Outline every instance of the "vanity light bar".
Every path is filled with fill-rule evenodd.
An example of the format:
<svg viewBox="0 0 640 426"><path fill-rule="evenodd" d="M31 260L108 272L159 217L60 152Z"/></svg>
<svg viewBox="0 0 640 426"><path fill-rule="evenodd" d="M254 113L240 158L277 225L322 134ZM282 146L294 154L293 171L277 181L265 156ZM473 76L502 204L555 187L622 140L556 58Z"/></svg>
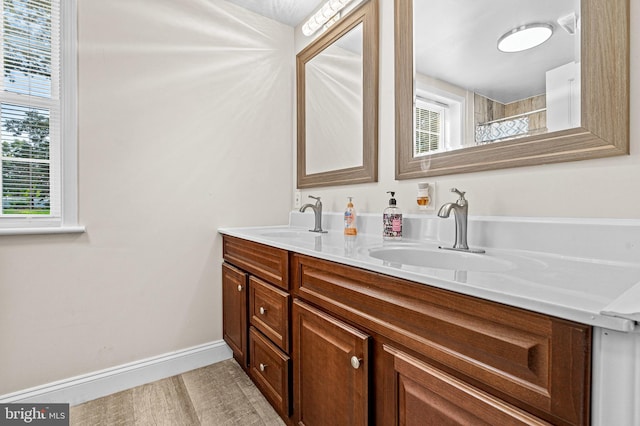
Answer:
<svg viewBox="0 0 640 426"><path fill-rule="evenodd" d="M353 0L329 0L311 17L306 21L302 28L302 31L305 36L310 36L313 34L331 19L337 15L339 11L349 4Z"/></svg>
<svg viewBox="0 0 640 426"><path fill-rule="evenodd" d="M339 12L335 15L323 25L323 29L325 30L327 29L335 23L341 18L341 13Z"/></svg>

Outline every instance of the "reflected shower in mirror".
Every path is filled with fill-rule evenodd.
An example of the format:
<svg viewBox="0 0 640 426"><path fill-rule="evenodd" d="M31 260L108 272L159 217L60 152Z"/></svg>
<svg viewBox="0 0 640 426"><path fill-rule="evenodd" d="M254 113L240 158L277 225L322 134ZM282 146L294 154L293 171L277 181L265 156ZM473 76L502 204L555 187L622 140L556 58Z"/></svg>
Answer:
<svg viewBox="0 0 640 426"><path fill-rule="evenodd" d="M359 166L363 165L362 147L363 133L363 91L362 78L363 62L362 57L363 35L362 22L305 64L305 72L306 148L305 159L307 173L312 174Z"/></svg>

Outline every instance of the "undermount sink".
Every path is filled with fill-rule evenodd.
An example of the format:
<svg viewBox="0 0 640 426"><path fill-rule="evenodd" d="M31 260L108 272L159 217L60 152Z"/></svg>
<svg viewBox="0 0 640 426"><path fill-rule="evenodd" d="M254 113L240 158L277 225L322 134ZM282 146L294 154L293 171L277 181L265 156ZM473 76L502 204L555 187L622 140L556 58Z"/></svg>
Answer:
<svg viewBox="0 0 640 426"><path fill-rule="evenodd" d="M281 229L272 231L262 232L260 235L264 237L271 238L313 238L322 234L296 229Z"/></svg>
<svg viewBox="0 0 640 426"><path fill-rule="evenodd" d="M483 272L497 272L506 271L514 268L515 266L512 262L485 254L478 254L427 248L408 246L397 246L395 247L386 247L370 249L368 254L372 257L388 263L449 270Z"/></svg>

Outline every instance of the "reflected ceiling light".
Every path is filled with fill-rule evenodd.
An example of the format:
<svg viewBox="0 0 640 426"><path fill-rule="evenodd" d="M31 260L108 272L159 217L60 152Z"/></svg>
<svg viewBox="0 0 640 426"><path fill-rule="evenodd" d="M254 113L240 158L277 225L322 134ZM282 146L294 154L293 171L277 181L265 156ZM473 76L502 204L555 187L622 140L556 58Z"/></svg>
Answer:
<svg viewBox="0 0 640 426"><path fill-rule="evenodd" d="M353 0L328 0L317 12L306 21L302 28L302 31L305 36L309 36L315 33L320 28L330 20L337 15L339 11L349 4Z"/></svg>
<svg viewBox="0 0 640 426"><path fill-rule="evenodd" d="M553 26L545 23L534 23L521 26L513 29L503 35L499 38L497 47L500 51L509 53L514 52L518 52L533 48L543 43L550 38L553 32Z"/></svg>

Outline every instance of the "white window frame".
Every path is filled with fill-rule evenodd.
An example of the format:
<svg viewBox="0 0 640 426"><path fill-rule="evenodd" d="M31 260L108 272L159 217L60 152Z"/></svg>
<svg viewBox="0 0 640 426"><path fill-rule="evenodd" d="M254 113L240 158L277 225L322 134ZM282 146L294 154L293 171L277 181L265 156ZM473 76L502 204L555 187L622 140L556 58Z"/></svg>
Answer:
<svg viewBox="0 0 640 426"><path fill-rule="evenodd" d="M37 234L72 233L85 232L85 227L78 224L78 178L77 97L78 93L77 62L77 0L60 0L60 39L61 47L60 58L61 64L60 87L61 139L58 152L60 188L61 205L60 217L37 217L37 215L20 217L0 217L0 235ZM52 186L54 184L52 175Z"/></svg>
<svg viewBox="0 0 640 426"><path fill-rule="evenodd" d="M444 126L444 138L438 150L418 155L418 156L428 155L440 152L445 152L460 148L464 146L465 140L467 117L467 103L466 99L462 96L441 88L416 80L416 85L415 98L417 103L419 98L421 102L431 103L439 105L445 109ZM415 125L414 128L414 146L413 155L415 156ZM416 115L414 106L414 122Z"/></svg>
<svg viewBox="0 0 640 426"><path fill-rule="evenodd" d="M444 151L448 143L449 137L449 133L447 130L449 119L449 115L448 106L434 101L430 99L425 99L420 97L416 97L414 109L414 129L415 133L419 132L432 133L436 133L439 138L438 149L431 149L425 152L419 153L417 151L418 142L414 133L414 140L413 157L420 157L443 151ZM437 132L432 132L419 129L418 123L416 122L418 117L417 112L417 108L438 114L440 117L440 125Z"/></svg>

